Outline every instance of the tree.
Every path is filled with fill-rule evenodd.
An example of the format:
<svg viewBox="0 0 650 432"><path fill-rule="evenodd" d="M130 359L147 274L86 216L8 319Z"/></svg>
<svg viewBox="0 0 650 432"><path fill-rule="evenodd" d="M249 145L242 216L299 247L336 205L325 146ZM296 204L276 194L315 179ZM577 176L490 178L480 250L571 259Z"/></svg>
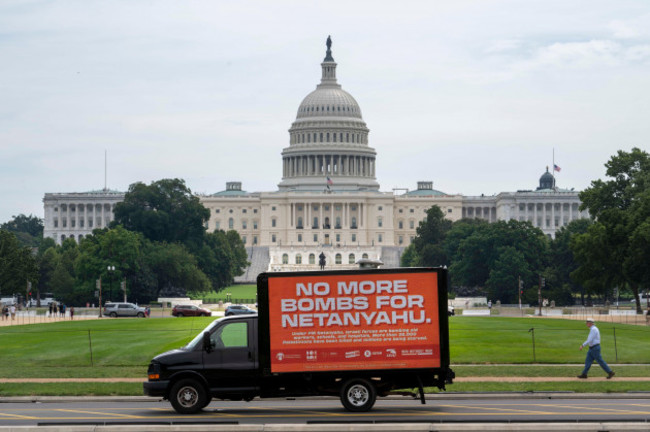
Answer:
<svg viewBox="0 0 650 432"><path fill-rule="evenodd" d="M150 290L144 289L139 289L138 294L141 301L156 299L161 296L185 296L189 292L195 292L199 293L209 291L211 287L210 280L197 266L196 258L181 244L173 244L154 242L147 242L143 253L145 271L152 275L155 283L150 285Z"/></svg>
<svg viewBox="0 0 650 432"><path fill-rule="evenodd" d="M556 232L555 237L551 242L549 246L549 261L548 266L544 272L548 297L556 301L557 304L566 304L570 305L574 303L573 294L580 294L583 304L585 292L584 287L573 280L570 275L577 269L578 265L575 259L574 254L570 246L574 236L586 233L589 227L593 223L588 219L577 219L564 226Z"/></svg>
<svg viewBox="0 0 650 432"><path fill-rule="evenodd" d="M518 286L519 276L523 280L530 280L532 275L528 263L525 258L523 253L512 246L504 246L498 251L496 260L493 267L489 271L489 276L485 283L488 293L489 299L497 299L506 304L513 304L517 303L519 299Z"/></svg>
<svg viewBox="0 0 650 432"><path fill-rule="evenodd" d="M236 231L230 231L227 233L222 230L218 230L213 233L207 234L203 246L195 253L199 266L209 278L215 290L218 291L227 286L232 284L235 276L243 274L243 268L248 265L246 252L240 237Z"/></svg>
<svg viewBox="0 0 650 432"><path fill-rule="evenodd" d="M118 300L122 297L119 289L120 281L133 279L139 271L142 239L141 234L129 231L120 226L111 229L98 229L94 231L92 236L88 236L82 240L79 246L79 256L75 262L75 270L80 282L79 292L86 300L94 298L95 282L100 276L102 280L102 300ZM109 266L115 267L115 271L108 271ZM131 288L131 283L126 285Z"/></svg>
<svg viewBox="0 0 650 432"><path fill-rule="evenodd" d="M6 230L0 230L0 292L2 295L25 294L27 287L27 282L38 283L38 269L36 260L30 248L21 245L14 234Z"/></svg>
<svg viewBox="0 0 650 432"><path fill-rule="evenodd" d="M427 210L427 216L425 220L421 221L416 231L417 235L414 239L411 247L403 261L410 266L418 266L427 267L448 265L448 261L444 249L444 244L445 236L452 226L452 222L446 219L443 213L438 206L433 206Z"/></svg>
<svg viewBox="0 0 650 432"><path fill-rule="evenodd" d="M580 265L573 274L576 279L592 289L598 289L602 292L628 284L637 299L640 289L650 287L650 270L646 264L649 250L647 228L650 221L650 155L646 152L634 147L630 152L620 151L606 163L606 175L611 179L606 181L598 180L592 181L591 186L579 194L583 204L580 209L587 209L596 221L585 234L579 235L571 245ZM637 313L641 313L641 306L637 301ZM597 247L602 250L593 250Z"/></svg>
<svg viewBox="0 0 650 432"><path fill-rule="evenodd" d="M13 219L0 225L0 229L6 230L14 233L21 244L28 246L37 247L43 235L43 224L42 219L32 215L28 216L21 214L17 216L13 216Z"/></svg>
<svg viewBox="0 0 650 432"><path fill-rule="evenodd" d="M130 185L123 201L115 205L115 219L111 226L121 225L128 230L140 232L149 240L170 243L179 242L197 248L202 242L205 231L205 223L209 220L210 213L191 192L182 179L164 179L152 183L148 186L140 182Z"/></svg>
<svg viewBox="0 0 650 432"><path fill-rule="evenodd" d="M467 237L459 241L460 236L456 236L451 239L458 244L457 250L452 253L454 259L450 266L450 272L452 284L468 287L487 287L492 292L500 296L493 299L508 302L512 300L508 290L512 287L511 278L517 279L520 275L526 287L531 287L537 284L537 278L534 276L543 270L547 252L547 241L542 231L534 227L528 222L522 222L511 220L492 223L482 223L474 225L466 224L460 228L461 232L470 233ZM504 283L503 289L496 286L500 283ZM510 278L506 277L507 272L511 273ZM450 251L454 248L446 247ZM513 260L511 264L508 260Z"/></svg>

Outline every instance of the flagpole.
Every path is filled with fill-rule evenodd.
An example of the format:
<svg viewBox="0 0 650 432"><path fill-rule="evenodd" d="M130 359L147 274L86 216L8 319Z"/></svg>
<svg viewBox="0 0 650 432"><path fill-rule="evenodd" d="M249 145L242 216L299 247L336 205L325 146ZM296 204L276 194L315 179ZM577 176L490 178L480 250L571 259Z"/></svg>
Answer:
<svg viewBox="0 0 650 432"><path fill-rule="evenodd" d="M555 189L556 184L555 179L554 172L555 174L555 169L554 152L554 147L553 149L552 155L553 161L552 167L553 185L553 189Z"/></svg>

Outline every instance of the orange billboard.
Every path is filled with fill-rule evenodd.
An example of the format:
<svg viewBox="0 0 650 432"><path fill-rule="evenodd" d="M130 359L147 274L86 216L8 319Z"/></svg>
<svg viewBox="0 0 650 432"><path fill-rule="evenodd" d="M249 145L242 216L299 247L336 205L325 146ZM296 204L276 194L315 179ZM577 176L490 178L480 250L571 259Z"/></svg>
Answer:
<svg viewBox="0 0 650 432"><path fill-rule="evenodd" d="M268 281L271 373L286 372L420 368L441 368L437 272L400 272L375 274L367 273L272 277Z"/></svg>

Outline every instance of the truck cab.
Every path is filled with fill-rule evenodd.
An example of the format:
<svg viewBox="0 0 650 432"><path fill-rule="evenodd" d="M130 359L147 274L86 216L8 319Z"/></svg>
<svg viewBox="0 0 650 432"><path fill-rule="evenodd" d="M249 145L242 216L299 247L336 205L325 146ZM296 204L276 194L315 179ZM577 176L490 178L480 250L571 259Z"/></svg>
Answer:
<svg viewBox="0 0 650 432"><path fill-rule="evenodd" d="M184 347L158 355L151 362L148 369L148 381L144 383L144 393L150 396L160 396L169 399L174 409L180 413L194 413L206 406L213 397L222 399L241 400L249 400L259 394L259 366L257 340L257 315L227 317L216 320Z"/></svg>

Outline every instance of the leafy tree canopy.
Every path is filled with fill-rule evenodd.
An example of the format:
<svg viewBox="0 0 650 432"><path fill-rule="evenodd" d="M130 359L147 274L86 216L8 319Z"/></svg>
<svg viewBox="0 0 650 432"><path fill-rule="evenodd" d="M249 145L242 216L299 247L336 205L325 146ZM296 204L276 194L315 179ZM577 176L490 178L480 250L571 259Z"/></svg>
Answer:
<svg viewBox="0 0 650 432"><path fill-rule="evenodd" d="M205 208L181 179L164 179L154 182L147 186L140 182L132 184L125 196L124 201L115 205L115 219L112 226L123 225L127 230L141 232L148 240L172 243L179 242L187 245L196 246L202 243L205 232L205 225L210 215L209 210Z"/></svg>
<svg viewBox="0 0 650 432"><path fill-rule="evenodd" d="M34 247L38 246L43 234L43 224L42 219L32 215L27 216L23 214L19 214L18 216L13 216L13 219L0 225L0 229L6 230L14 233L21 244Z"/></svg>
<svg viewBox="0 0 650 432"><path fill-rule="evenodd" d="M38 281L38 269L36 260L29 247L22 246L17 239L14 233L2 229L0 232L0 294L4 296L10 296L14 294L25 294L27 287L27 281L35 285Z"/></svg>
<svg viewBox="0 0 650 432"><path fill-rule="evenodd" d="M582 209L588 209L595 222L586 233L579 236L571 243L571 247L579 263L579 267L573 273L574 278L590 288L604 294L615 286L620 288L627 284L631 288L636 298L640 289L650 289L650 268L647 264L650 248L650 155L646 152L634 147L630 152L619 151L605 164L608 180L594 180L590 187L581 193ZM637 313L641 312L640 306L637 302Z"/></svg>

